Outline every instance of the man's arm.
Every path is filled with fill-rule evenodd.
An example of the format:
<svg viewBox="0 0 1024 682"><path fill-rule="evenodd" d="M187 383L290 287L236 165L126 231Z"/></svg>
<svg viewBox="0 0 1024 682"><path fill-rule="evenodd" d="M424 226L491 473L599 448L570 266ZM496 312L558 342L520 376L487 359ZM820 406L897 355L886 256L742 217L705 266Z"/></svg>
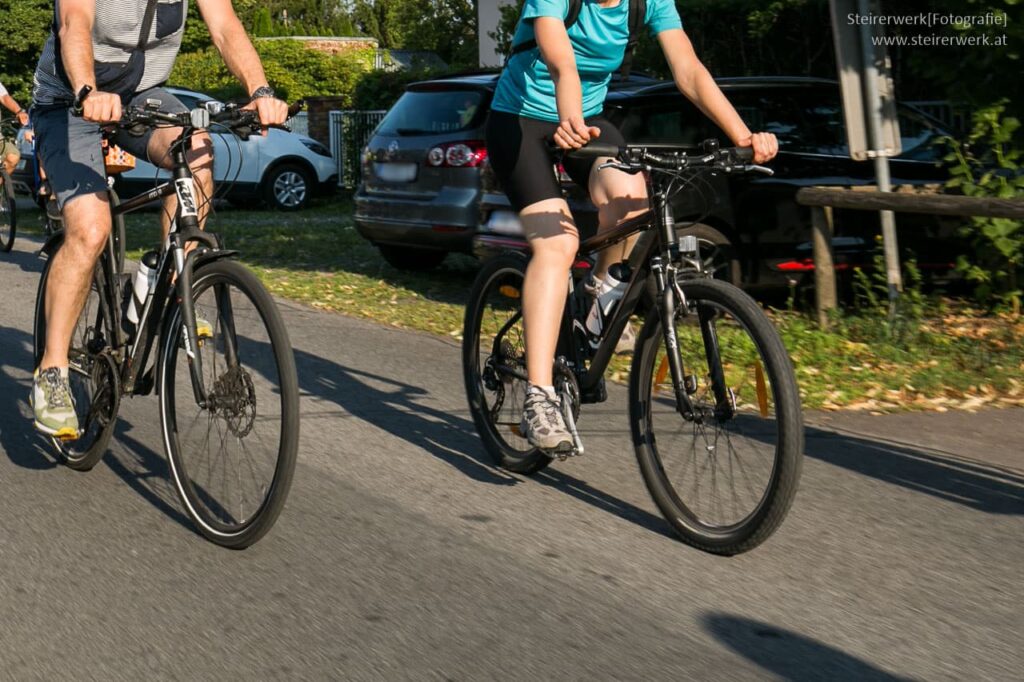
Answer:
<svg viewBox="0 0 1024 682"><path fill-rule="evenodd" d="M268 84L260 59L235 13L230 0L198 0L198 6L214 43L229 69L242 83L246 91L250 95L258 89ZM287 119L287 106L283 101L269 97L258 97L253 101L264 125L283 124Z"/></svg>
<svg viewBox="0 0 1024 682"><path fill-rule="evenodd" d="M27 125L28 121L28 115L12 96L4 90L3 94L0 97L0 102L9 110L16 115L17 118L21 125Z"/></svg>
<svg viewBox="0 0 1024 682"><path fill-rule="evenodd" d="M722 92L707 69L697 56L688 37L682 29L670 29L659 33L658 38L679 90L724 131L737 146L753 146L755 163L762 163L774 157L778 150L778 145L774 135L770 133L752 133Z"/></svg>
<svg viewBox="0 0 1024 682"><path fill-rule="evenodd" d="M121 115L121 102L117 95L96 90L94 70L94 58L92 46L92 30L95 13L95 0L62 0L59 4L59 23L58 27L62 62L73 92L78 93L85 85L93 89L83 102L83 118L90 121L105 123L119 120Z"/></svg>

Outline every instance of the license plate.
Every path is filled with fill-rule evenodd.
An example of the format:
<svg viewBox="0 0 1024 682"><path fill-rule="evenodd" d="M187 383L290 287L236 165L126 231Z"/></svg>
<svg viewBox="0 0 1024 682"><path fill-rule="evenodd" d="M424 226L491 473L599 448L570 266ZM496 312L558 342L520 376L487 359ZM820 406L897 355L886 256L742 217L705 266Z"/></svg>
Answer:
<svg viewBox="0 0 1024 682"><path fill-rule="evenodd" d="M374 173L380 179L387 182L410 182L416 179L418 166L414 163L374 163Z"/></svg>

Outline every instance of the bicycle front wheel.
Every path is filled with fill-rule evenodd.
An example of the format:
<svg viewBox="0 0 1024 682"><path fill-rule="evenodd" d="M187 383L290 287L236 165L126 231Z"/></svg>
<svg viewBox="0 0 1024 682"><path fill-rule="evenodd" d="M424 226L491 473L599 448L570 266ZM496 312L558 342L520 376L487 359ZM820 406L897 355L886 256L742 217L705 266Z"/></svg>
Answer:
<svg viewBox="0 0 1024 682"><path fill-rule="evenodd" d="M195 269L193 289L196 316L211 323L212 337L201 339L196 352L201 358L207 403L201 406L196 399L188 359L183 347L183 317L179 306L171 312L170 322L162 341L159 385L162 429L173 479L184 508L204 536L218 545L239 549L252 545L272 527L283 507L294 472L299 430L298 389L293 350L274 301L252 273L234 261L220 260Z"/></svg>
<svg viewBox="0 0 1024 682"><path fill-rule="evenodd" d="M5 171L0 171L0 251L10 252L13 247L16 232L17 220L14 190L12 181Z"/></svg>
<svg viewBox="0 0 1024 682"><path fill-rule="evenodd" d="M738 288L714 280L684 280L680 282L687 304L676 312L675 325L686 388L695 411L689 416L678 411L661 315L649 315L638 342L630 384L630 412L634 443L643 478L657 506L684 542L708 552L730 555L753 549L773 533L785 517L797 489L803 455L803 427L799 395L791 363L777 331L757 304Z"/></svg>

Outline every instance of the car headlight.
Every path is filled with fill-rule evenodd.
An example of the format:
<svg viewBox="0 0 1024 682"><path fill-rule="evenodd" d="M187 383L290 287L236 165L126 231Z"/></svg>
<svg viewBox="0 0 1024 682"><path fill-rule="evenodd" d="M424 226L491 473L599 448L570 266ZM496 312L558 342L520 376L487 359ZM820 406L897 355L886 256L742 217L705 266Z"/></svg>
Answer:
<svg viewBox="0 0 1024 682"><path fill-rule="evenodd" d="M301 141L303 145L316 154L326 157L332 158L332 155L329 149L324 145L312 139L302 139Z"/></svg>

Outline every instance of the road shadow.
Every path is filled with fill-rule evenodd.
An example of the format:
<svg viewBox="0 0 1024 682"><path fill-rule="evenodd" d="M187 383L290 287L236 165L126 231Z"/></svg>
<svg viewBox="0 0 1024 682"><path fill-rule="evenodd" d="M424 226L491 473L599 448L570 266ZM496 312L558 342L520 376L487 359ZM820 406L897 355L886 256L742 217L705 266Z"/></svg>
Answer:
<svg viewBox="0 0 1024 682"><path fill-rule="evenodd" d="M36 274L40 274L45 263L45 259L40 256L40 250L46 241L42 235L23 235L19 233L15 236L15 247L9 253L0 253L0 260L6 263L14 264L24 272ZM34 299L25 303L34 306Z"/></svg>
<svg viewBox="0 0 1024 682"><path fill-rule="evenodd" d="M31 334L9 327L0 327L0 345L4 350L2 363L0 367L0 444L9 460L17 466L28 469L41 470L51 469L57 466L56 460L42 436L33 428L32 413L28 400L32 384L31 374L33 369L33 340ZM12 370L28 374L24 379L15 378Z"/></svg>
<svg viewBox="0 0 1024 682"><path fill-rule="evenodd" d="M1008 515L1024 515L1024 476L1003 469L965 461L956 457L927 452L907 446L812 427L808 427L806 453L810 457L885 482L984 512Z"/></svg>
<svg viewBox="0 0 1024 682"><path fill-rule="evenodd" d="M469 478L484 483L507 486L521 483L524 479L493 466L484 450L471 420L424 404L431 394L429 389L342 365L297 349L295 353L300 387L303 393L334 403L354 417L370 424L436 457ZM666 537L674 537L662 518L594 487L585 481L554 469L548 469L531 478L536 482L560 491L587 504Z"/></svg>
<svg viewBox="0 0 1024 682"><path fill-rule="evenodd" d="M874 665L817 640L785 629L743 617L720 613L712 613L701 616L701 626L718 641L778 679L798 681L815 680L845 680L891 682L901 682L911 679L894 675Z"/></svg>

